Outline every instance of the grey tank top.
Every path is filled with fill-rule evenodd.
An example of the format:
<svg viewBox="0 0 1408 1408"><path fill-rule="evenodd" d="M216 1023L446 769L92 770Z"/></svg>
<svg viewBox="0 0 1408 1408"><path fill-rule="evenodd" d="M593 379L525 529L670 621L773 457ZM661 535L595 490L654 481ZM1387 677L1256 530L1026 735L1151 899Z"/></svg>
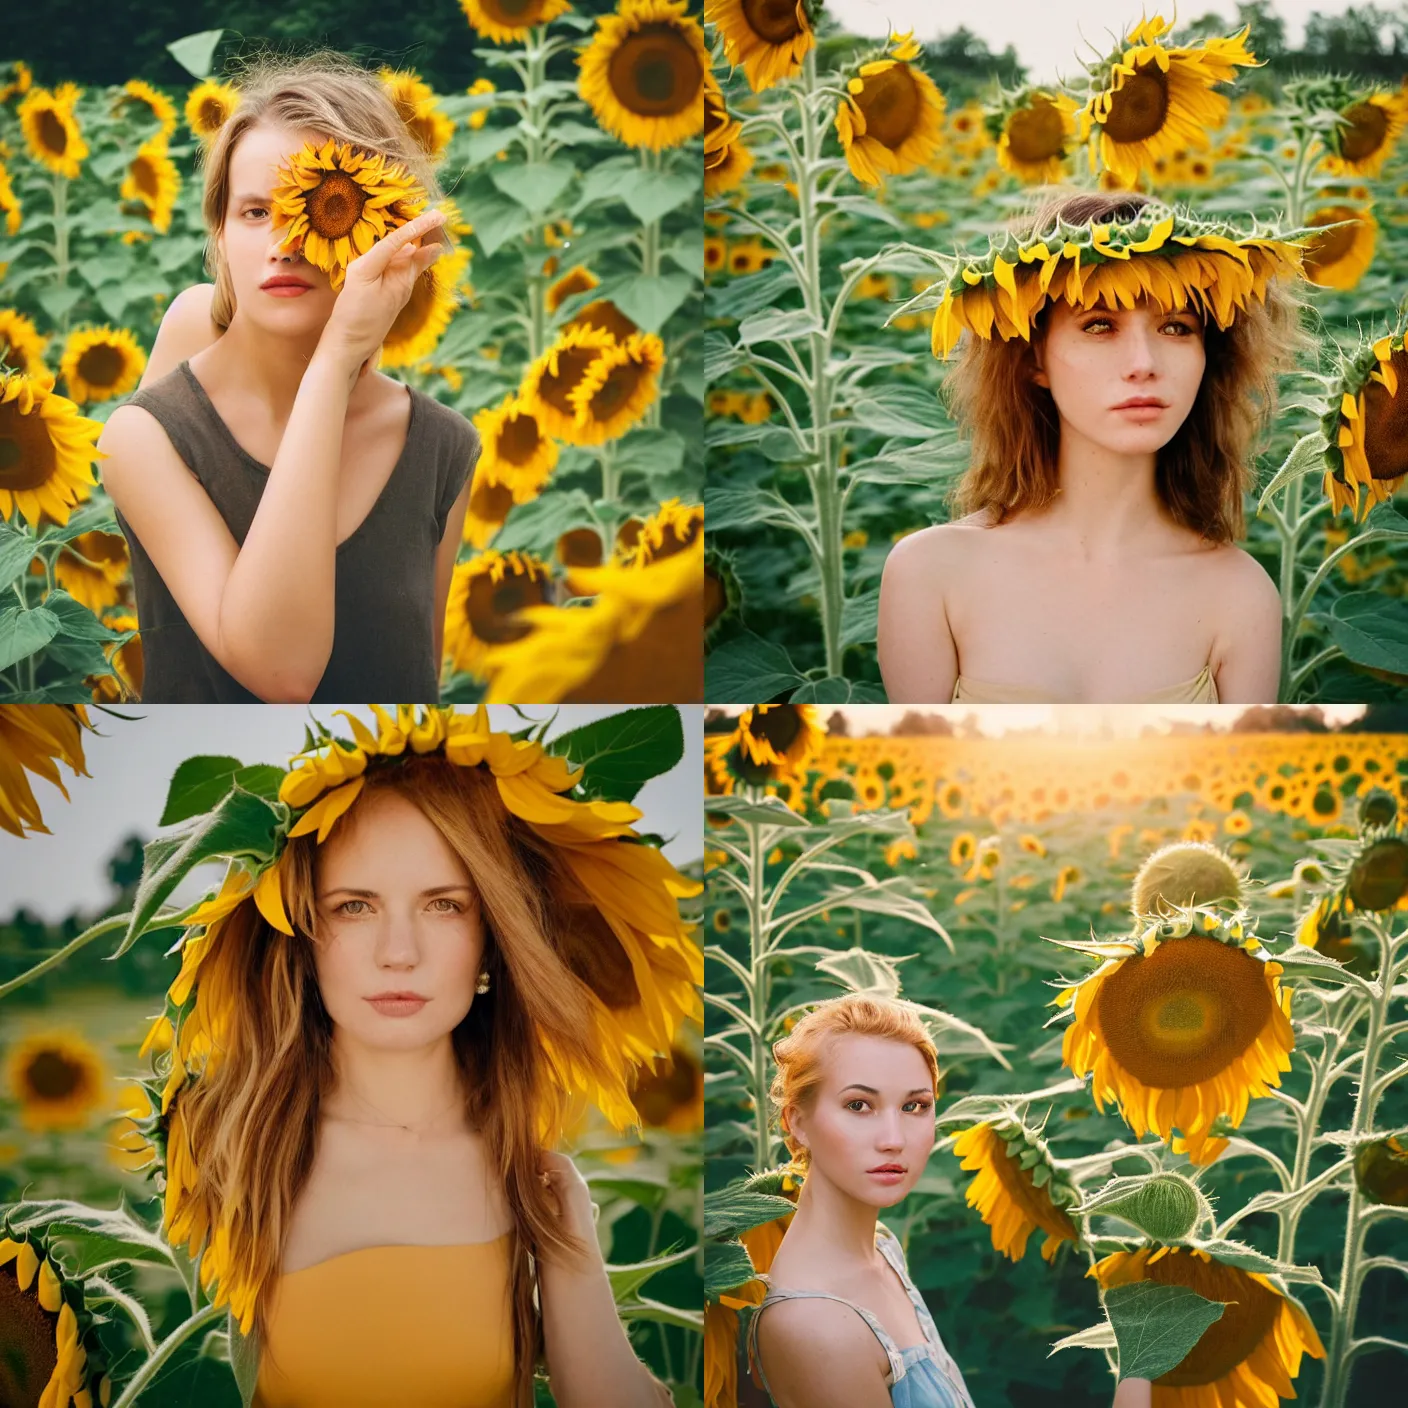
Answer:
<svg viewBox="0 0 1408 1408"><path fill-rule="evenodd" d="M451 508L479 457L480 439L474 426L459 413L410 386L411 409L405 447L382 492L362 523L336 550L334 643L313 702L384 700L437 703L439 664L434 658L435 555ZM238 544L244 544L270 471L243 450L186 362L129 399L157 419L178 455L209 496ZM119 512L116 519L129 545L145 671L142 702L187 703L260 703L260 698L233 679L201 643L128 523Z"/></svg>

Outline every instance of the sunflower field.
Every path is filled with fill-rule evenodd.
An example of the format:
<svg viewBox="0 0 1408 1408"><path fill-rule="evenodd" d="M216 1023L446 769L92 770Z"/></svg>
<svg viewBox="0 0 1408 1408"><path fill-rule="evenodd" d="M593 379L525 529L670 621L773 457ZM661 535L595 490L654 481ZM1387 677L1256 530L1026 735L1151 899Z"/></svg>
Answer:
<svg viewBox="0 0 1408 1408"><path fill-rule="evenodd" d="M701 577L702 247L698 159L705 53L702 29L685 0L624 0L570 5L564 0L442 0L446 42L472 49L478 75L464 92L437 93L412 70L381 66L378 75L415 141L435 164L455 249L424 275L383 346L381 368L473 418L483 443L447 611L441 688L444 699L679 701L700 698ZM41 86L21 55L0 56L0 581L0 699L39 701L120 700L140 695L143 659L126 546L103 491L96 442L103 421L136 387L165 308L180 290L206 280L199 154L239 102L232 74L216 73L222 30L177 39L167 47L195 82L176 92L135 77L120 87Z"/></svg>
<svg viewBox="0 0 1408 1408"><path fill-rule="evenodd" d="M200 943L250 890L244 870L225 853L249 860L276 832L283 768L204 755L186 761L173 774L161 818L149 818L109 861L111 904L46 925L23 911L0 916L0 1402L184 1408L247 1408L253 1384L242 1381L241 1337L215 1249L185 1246L170 1212L182 1193L167 1123L159 1115L189 1072L163 1032L191 1059L186 1031L198 1025ZM599 1211L597 1227L618 1309L638 1355L671 1389L678 1408L698 1408L703 1356L699 1230L703 1069L700 1022L686 1014L658 1059L634 1068L622 1093L639 1127L624 1131L595 1107L571 1116L561 1141L588 1182ZM113 807L114 799L89 783L85 798L39 810L30 778L85 772L85 710L52 706L0 706L0 809L1 845L23 846L26 833L45 826L58 838L81 805ZM679 761L682 740L671 708L608 715L545 745L585 761L591 796L620 802ZM700 880L697 861L684 872L678 948L698 929ZM206 889L193 905L175 901L171 887L210 859L222 833L221 871L198 870ZM623 1026L622 1044L651 1045L650 1033ZM550 1408L555 1400L540 1376L535 1403ZM121 729L160 728L158 708L150 721L129 720ZM180 846L198 831L209 844ZM373 738L359 718L357 739ZM330 736L316 723L320 748Z"/></svg>
<svg viewBox="0 0 1408 1408"><path fill-rule="evenodd" d="M1408 670L1403 589L1408 524L1392 502L1408 471L1408 306L1408 83L1368 81L1303 66L1258 66L1256 29L1211 32L1212 16L1172 34L1160 15L1135 15L1098 60L1078 59L1074 15L1067 84L992 85L978 97L949 96L925 70L925 50L907 34L872 43L842 32L818 0L762 8L734 0L706 0L713 61L705 136L708 426L707 697L714 700L883 701L874 643L881 573L889 548L904 535L950 517L950 495L967 465L967 448L941 396L947 355L959 335L954 294L986 291L987 325L1021 327L1063 256L1010 240L981 268L959 255L996 237L1043 183L1138 191L1205 223L1201 274L1226 298L1238 276L1216 274L1218 238L1285 234L1298 251L1315 350L1281 380L1280 411L1260 442L1246 547L1279 586L1285 626L1281 700L1401 700ZM1076 257L1118 286L1129 247L1082 245ZM1151 229L1138 251L1157 250L1169 233Z"/></svg>
<svg viewBox="0 0 1408 1408"><path fill-rule="evenodd" d="M706 1405L762 1404L749 1381L739 1338L784 1231L799 1184L768 1113L769 1048L812 1003L848 988L910 1000L933 1030L941 1072L936 1150L916 1189L885 1216L976 1403L1028 1408L1110 1402L1117 1344L1124 1372L1154 1379L1154 1408L1250 1408L1292 1397L1324 1408L1397 1402L1408 1349L1400 1306L1408 1211L1408 736L1367 732L1226 733L1144 727L1138 738L1000 734L1002 708L973 711L963 732L866 737L866 708L851 708L827 736L809 705L777 704L714 717L706 736ZM1156 1315L1164 1353L1141 1359L1128 1336L1130 1321Z"/></svg>

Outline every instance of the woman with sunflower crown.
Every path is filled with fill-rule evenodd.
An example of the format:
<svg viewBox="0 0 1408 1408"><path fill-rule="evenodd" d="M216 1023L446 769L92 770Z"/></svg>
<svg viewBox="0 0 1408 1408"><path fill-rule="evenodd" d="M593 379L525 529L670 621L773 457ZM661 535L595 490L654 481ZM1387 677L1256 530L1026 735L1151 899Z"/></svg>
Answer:
<svg viewBox="0 0 1408 1408"><path fill-rule="evenodd" d="M878 1220L879 1211L896 1206L917 1184L933 1151L939 1075L936 1049L916 1012L903 1001L869 993L852 993L817 1004L773 1050L777 1066L770 1093L795 1171L804 1180L785 1233L761 1279L768 1290L749 1323L748 1351L755 1378L781 1408L975 1408L968 1389L909 1273L899 1239ZM1150 1408L1150 1381L1130 1378L1118 1385L1113 1408Z"/></svg>
<svg viewBox="0 0 1408 1408"><path fill-rule="evenodd" d="M432 302L454 297L434 263L447 247L434 174L377 78L338 54L321 53L299 60L263 60L246 70L234 109L206 141L203 207L212 284L189 288L172 303L141 389L108 420L102 436L104 482L129 542L145 659L144 699L149 702L248 702L403 698L436 701L444 610L479 442L473 425L435 399L375 371L378 353L433 284Z"/></svg>
<svg viewBox="0 0 1408 1408"><path fill-rule="evenodd" d="M1018 229L993 238L985 257L943 261L944 275L917 303L934 308L933 351L943 359L968 334L944 393L972 440L974 455L954 494L960 517L902 538L885 563L877 644L889 697L896 702L1275 702L1279 675L1281 606L1275 586L1261 566L1238 546L1257 430L1275 410L1276 378L1304 344L1297 299L1283 284L1300 270L1300 232L1245 231L1205 221L1134 192L1047 192Z"/></svg>
<svg viewBox="0 0 1408 1408"><path fill-rule="evenodd" d="M595 1236L591 1195L572 1162L553 1148L592 1103L619 1127L638 1122L627 1084L698 1010L699 957L676 901L699 890L630 826L641 814L631 805L581 797L574 768L530 738L492 731L486 712L373 708L375 729L349 714L353 741L322 736L292 763L277 792L291 823L266 857L234 856L221 892L188 915L179 973L142 1050L157 1052L152 1116L138 1125L163 1153L164 1235L199 1259L200 1282L231 1315L232 1360L254 1408L384 1403L529 1408L540 1358L563 1408L664 1408L671 1396L634 1355L619 1318Z"/></svg>

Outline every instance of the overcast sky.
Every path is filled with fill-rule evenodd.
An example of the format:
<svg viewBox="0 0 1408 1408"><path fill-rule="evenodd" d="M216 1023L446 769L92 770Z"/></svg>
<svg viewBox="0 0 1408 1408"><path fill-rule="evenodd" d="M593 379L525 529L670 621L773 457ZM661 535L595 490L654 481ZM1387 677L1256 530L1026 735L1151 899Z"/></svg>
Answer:
<svg viewBox="0 0 1408 1408"><path fill-rule="evenodd" d="M898 31L912 30L921 43L962 26L982 37L995 52L1012 44L1033 81L1050 81L1077 73L1079 61L1093 57L1082 38L1104 54L1143 13L1173 19L1173 4L1143 3L1139 0L992 0L980 5L958 5L946 0L826 0L826 11L855 34L883 36L891 26ZM1348 9L1352 0L1276 0L1275 10L1287 23L1287 41L1291 48L1299 47L1307 16L1314 12L1336 14ZM1237 10L1232 0L1187 0L1177 7L1180 19L1191 20L1213 11L1234 19Z"/></svg>
<svg viewBox="0 0 1408 1408"><path fill-rule="evenodd" d="M236 756L244 763L270 763L286 769L291 754L301 747L308 709L300 705L135 705L122 709L133 721L91 713L103 736L84 735L88 777L72 777L64 765L60 769L72 802L42 778L30 777L50 835L32 834L21 840L0 831L0 918L22 905L47 920L56 921L78 908L104 905L112 895L103 869L108 858L133 830L148 840L155 833L173 771L187 757L202 754ZM674 770L647 783L635 800L645 814L638 827L673 838L664 851L679 866L702 857L702 708L682 706L687 750ZM563 705L549 737L618 711L611 706ZM489 706L495 729L521 729L525 722L508 706ZM350 734L345 718L333 717L333 706L315 705L310 712L342 737ZM194 897L222 873L200 866L189 887L177 893ZM533 718L547 717L550 708L529 706L525 712ZM356 716L371 721L369 709L349 705Z"/></svg>

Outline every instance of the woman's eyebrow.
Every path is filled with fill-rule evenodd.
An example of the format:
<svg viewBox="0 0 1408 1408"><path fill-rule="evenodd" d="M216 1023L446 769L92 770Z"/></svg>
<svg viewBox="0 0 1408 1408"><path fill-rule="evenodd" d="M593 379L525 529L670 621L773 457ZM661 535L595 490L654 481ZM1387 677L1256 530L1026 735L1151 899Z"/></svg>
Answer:
<svg viewBox="0 0 1408 1408"><path fill-rule="evenodd" d="M235 197L235 203L240 204L251 202L264 203L268 203L270 197L265 194L260 194L244 193Z"/></svg>
<svg viewBox="0 0 1408 1408"><path fill-rule="evenodd" d="M336 894L345 894L361 898L381 898L379 892L367 889L347 887L334 887L321 892L324 898ZM463 892L472 893L472 887L466 883L456 883L431 888L421 891L419 897L432 897L450 893Z"/></svg>

